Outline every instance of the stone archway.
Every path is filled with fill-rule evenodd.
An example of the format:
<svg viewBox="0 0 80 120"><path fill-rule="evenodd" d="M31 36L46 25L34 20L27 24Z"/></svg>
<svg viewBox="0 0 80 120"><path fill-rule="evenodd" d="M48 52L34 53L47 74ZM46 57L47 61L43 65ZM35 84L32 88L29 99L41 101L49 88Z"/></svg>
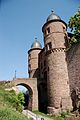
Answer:
<svg viewBox="0 0 80 120"><path fill-rule="evenodd" d="M27 89L29 93L28 94L25 94L25 97L26 97L25 102L27 103L25 104L25 109L31 110L32 111L33 92L32 90L31 87L26 84L22 83L16 85L17 86L21 85L28 89ZM26 100L26 99L28 99ZM26 101L27 101L27 102Z"/></svg>
<svg viewBox="0 0 80 120"><path fill-rule="evenodd" d="M30 109L28 110L38 110L38 96L37 83L37 79L35 78L27 78L29 79L23 78L16 78L16 79L11 81L11 84L16 87L18 85L23 85L24 86L29 90L31 99L29 102L28 108Z"/></svg>

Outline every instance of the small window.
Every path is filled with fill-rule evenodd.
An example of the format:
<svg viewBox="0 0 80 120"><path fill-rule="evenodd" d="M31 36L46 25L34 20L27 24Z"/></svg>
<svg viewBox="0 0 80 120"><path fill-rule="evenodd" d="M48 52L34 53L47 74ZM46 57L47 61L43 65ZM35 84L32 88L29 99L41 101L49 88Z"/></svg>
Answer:
<svg viewBox="0 0 80 120"><path fill-rule="evenodd" d="M29 54L28 58L30 61L31 57L31 54Z"/></svg>
<svg viewBox="0 0 80 120"><path fill-rule="evenodd" d="M29 64L28 68L30 71L31 67L31 64Z"/></svg>
<svg viewBox="0 0 80 120"><path fill-rule="evenodd" d="M64 26L63 27L63 32L67 31L66 30Z"/></svg>
<svg viewBox="0 0 80 120"><path fill-rule="evenodd" d="M48 46L49 50L53 48L52 47L51 41L49 44L48 42Z"/></svg>
<svg viewBox="0 0 80 120"><path fill-rule="evenodd" d="M46 29L44 32L44 35L46 35Z"/></svg>
<svg viewBox="0 0 80 120"><path fill-rule="evenodd" d="M45 52L47 52L47 51L52 49L52 45L50 41L45 47Z"/></svg>
<svg viewBox="0 0 80 120"><path fill-rule="evenodd" d="M47 31L47 33L50 33L50 28L48 26Z"/></svg>

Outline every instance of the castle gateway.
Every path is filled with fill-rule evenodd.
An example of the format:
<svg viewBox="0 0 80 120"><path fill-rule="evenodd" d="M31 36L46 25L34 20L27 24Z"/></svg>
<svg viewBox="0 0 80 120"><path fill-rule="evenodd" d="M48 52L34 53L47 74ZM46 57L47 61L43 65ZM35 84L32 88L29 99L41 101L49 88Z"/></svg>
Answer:
<svg viewBox="0 0 80 120"><path fill-rule="evenodd" d="M42 49L40 42L37 40L35 40L30 49L28 52L28 68L29 78L27 79L18 79L14 80L15 85L20 85L18 84L25 86L29 89L31 97L31 106L29 106L29 110L31 107L33 111L33 109L38 109L39 107L39 111L47 113L60 113L63 111L68 111L76 108L77 103L76 102L76 97L80 92L80 43L76 44L69 49L69 40L72 36L72 34L68 33L67 32L67 26L65 22L58 16L54 13L52 12L48 17L45 24L43 25L42 30L44 38L44 46Z"/></svg>

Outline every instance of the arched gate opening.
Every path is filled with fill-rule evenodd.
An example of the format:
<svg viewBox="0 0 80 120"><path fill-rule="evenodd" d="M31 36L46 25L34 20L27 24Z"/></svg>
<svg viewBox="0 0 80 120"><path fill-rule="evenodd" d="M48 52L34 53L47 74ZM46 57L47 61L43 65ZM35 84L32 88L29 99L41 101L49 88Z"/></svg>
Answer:
<svg viewBox="0 0 80 120"><path fill-rule="evenodd" d="M26 91L22 94L24 94L24 103L25 101L24 105L24 109L28 109L28 110L32 111L32 107L33 97L33 92L30 86L26 84L22 83L15 85L18 86L22 86L26 88Z"/></svg>

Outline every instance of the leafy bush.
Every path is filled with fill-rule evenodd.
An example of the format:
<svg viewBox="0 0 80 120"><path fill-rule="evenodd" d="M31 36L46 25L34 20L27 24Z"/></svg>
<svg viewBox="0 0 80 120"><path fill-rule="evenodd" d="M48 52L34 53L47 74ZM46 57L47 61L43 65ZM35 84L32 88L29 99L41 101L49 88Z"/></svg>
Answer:
<svg viewBox="0 0 80 120"><path fill-rule="evenodd" d="M13 107L14 108L20 112L22 112L24 101L24 97L23 93L19 93L17 96L14 90L8 91L7 91L3 89L4 90L0 90L0 98L3 100L0 100L0 103L3 105L8 105L9 107Z"/></svg>
<svg viewBox="0 0 80 120"><path fill-rule="evenodd" d="M0 120L29 120L27 117L17 111L21 111L20 112L22 111L22 107L24 102L24 97L22 96L25 96L21 93L20 92L17 96L14 90L8 91L7 92L4 88L0 88Z"/></svg>

